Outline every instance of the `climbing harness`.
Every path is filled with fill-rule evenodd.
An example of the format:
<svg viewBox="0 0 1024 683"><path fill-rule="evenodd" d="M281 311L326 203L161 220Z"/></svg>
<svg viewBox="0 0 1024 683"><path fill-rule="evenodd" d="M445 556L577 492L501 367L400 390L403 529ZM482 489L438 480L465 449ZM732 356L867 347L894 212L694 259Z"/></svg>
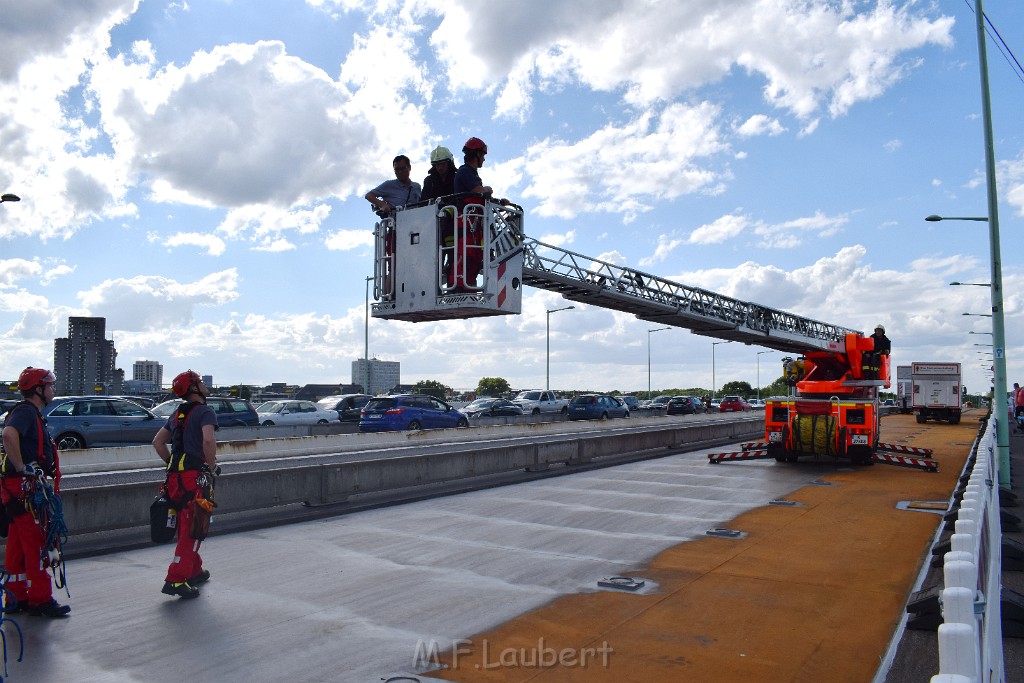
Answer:
<svg viewBox="0 0 1024 683"><path fill-rule="evenodd" d="M44 538L40 553L43 566L49 568L53 576L55 586L59 589L64 589L69 598L70 596L66 579L66 567L62 558L62 547L67 539L68 530L64 520L61 497L47 481L44 474L40 471L34 479L25 478L23 487L28 488L25 498L31 513L43 531Z"/></svg>
<svg viewBox="0 0 1024 683"><path fill-rule="evenodd" d="M19 651L17 662L22 662L24 653L24 638L19 624L13 619L9 617L4 613L0 613L0 651L2 651L3 663L3 676L0 676L0 683L4 683L5 679L9 677L8 666L7 631L3 626L8 623L12 624L18 636L19 644ZM0 586L3 590L5 598L4 602L8 604L13 600L16 601L16 597L6 587L10 574L4 569L0 567Z"/></svg>

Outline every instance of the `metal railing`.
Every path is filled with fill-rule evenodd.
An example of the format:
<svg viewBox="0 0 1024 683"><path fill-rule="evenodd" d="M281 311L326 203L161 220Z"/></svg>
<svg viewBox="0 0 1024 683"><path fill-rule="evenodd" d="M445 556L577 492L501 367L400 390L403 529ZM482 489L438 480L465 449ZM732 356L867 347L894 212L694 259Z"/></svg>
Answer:
<svg viewBox="0 0 1024 683"><path fill-rule="evenodd" d="M957 517L950 551L943 556L943 588L940 598L944 622L938 627L939 673L931 678L931 683L960 683L1005 680L1001 622L1001 532L998 488L996 482L998 467L996 443L997 422L1002 419L993 414L978 444Z"/></svg>

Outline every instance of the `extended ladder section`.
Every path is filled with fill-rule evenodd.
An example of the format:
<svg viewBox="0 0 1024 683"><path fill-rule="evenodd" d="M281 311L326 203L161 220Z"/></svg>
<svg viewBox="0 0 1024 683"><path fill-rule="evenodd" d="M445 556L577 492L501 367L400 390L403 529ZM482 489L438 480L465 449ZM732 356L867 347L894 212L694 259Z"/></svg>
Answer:
<svg viewBox="0 0 1024 683"><path fill-rule="evenodd" d="M689 329L700 335L762 346L789 353L800 354L816 350L842 352L846 334L857 331L791 314L762 305L730 298L705 289L679 284L647 273L616 265L526 238L523 244L523 282L528 285L557 292L571 300L630 313L641 319L660 324Z"/></svg>

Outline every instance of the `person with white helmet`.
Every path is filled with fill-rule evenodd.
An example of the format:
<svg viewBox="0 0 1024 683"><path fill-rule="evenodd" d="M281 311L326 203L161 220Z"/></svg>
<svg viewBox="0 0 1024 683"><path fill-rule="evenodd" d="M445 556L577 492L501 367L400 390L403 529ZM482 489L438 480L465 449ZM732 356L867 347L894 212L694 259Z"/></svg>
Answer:
<svg viewBox="0 0 1024 683"><path fill-rule="evenodd" d="M421 201L427 201L454 194L454 182L456 170L453 154L447 147L437 146L430 154L431 168L424 180L422 186Z"/></svg>
<svg viewBox="0 0 1024 683"><path fill-rule="evenodd" d="M4 452L0 497L9 520L4 566L9 575L5 588L5 613L26 612L30 615L49 617L66 617L70 611L70 606L58 604L53 598L51 578L47 572L44 531L34 515L30 513L30 501L39 482L53 477L55 494L59 489L59 459L57 449L45 426L45 420L40 411L54 399L55 375L47 369L28 367L20 375L17 386L25 399L9 411L2 433Z"/></svg>

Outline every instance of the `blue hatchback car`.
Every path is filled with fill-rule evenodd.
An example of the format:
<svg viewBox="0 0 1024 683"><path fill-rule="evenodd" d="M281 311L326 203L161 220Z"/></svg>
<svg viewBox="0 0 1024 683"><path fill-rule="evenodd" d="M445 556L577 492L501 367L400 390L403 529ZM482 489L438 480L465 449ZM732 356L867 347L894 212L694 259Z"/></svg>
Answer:
<svg viewBox="0 0 1024 683"><path fill-rule="evenodd" d="M629 417L629 411L628 407L611 396L603 395L586 394L574 397L568 407L568 416L569 420L590 419L596 419L603 420L611 418Z"/></svg>
<svg viewBox="0 0 1024 683"><path fill-rule="evenodd" d="M411 394L372 398L363 408L360 415L359 428L361 432L371 432L394 431L460 427L467 427L469 423L467 416L439 399L428 395Z"/></svg>

